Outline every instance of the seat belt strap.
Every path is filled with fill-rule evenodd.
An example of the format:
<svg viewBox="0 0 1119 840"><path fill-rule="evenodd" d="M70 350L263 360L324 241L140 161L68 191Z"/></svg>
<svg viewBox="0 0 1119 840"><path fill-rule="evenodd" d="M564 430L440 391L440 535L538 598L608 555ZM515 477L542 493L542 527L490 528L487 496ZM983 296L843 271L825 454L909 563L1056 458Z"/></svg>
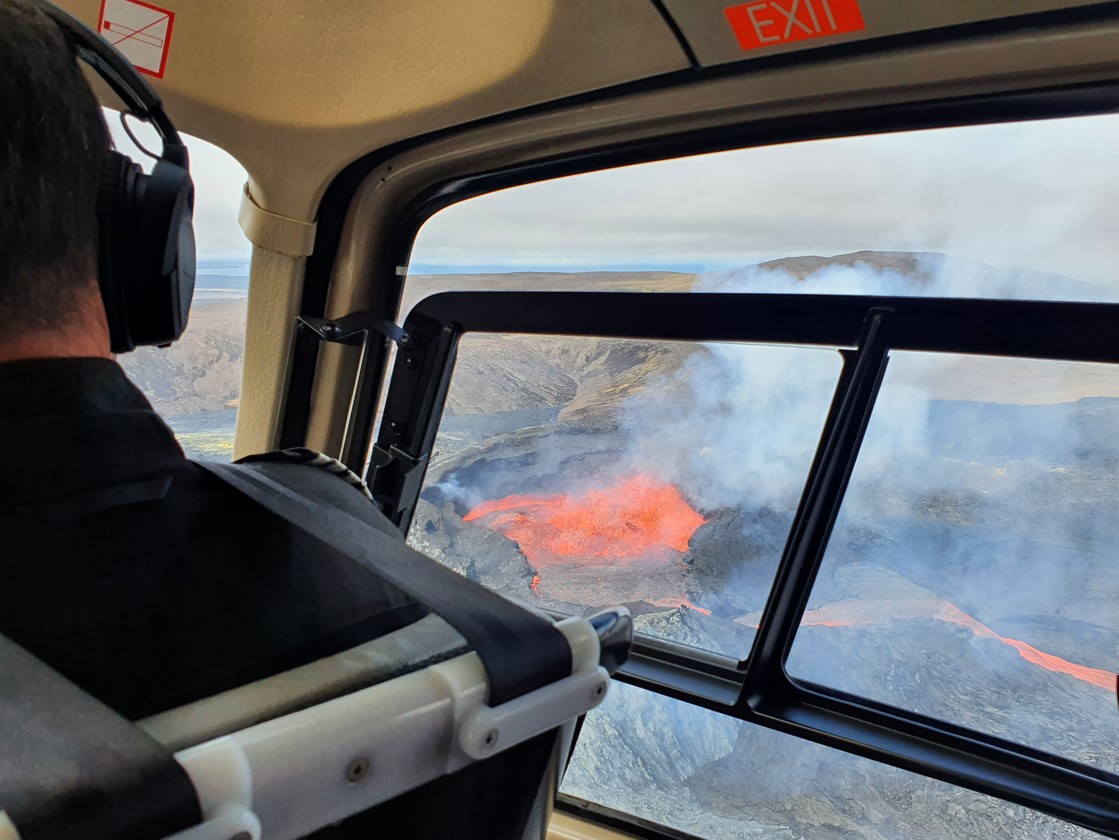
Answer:
<svg viewBox="0 0 1119 840"><path fill-rule="evenodd" d="M171 753L142 730L81 689L7 637L0 635L0 828L6 816L22 840L156 840L197 825L201 820L199 804L190 778Z"/></svg>
<svg viewBox="0 0 1119 840"><path fill-rule="evenodd" d="M281 519L393 585L448 622L464 637L483 662L489 684L488 705L496 706L571 675L573 665L569 644L550 619L519 605L481 585L468 580L361 519L330 505L321 504L283 483L255 464L234 465L197 461L200 466Z"/></svg>

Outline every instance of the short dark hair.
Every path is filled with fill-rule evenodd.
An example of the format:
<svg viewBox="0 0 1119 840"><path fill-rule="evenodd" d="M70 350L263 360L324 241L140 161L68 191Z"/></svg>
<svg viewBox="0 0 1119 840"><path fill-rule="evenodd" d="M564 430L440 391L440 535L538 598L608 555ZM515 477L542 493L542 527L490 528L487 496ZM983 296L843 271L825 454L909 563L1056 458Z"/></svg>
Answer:
<svg viewBox="0 0 1119 840"><path fill-rule="evenodd" d="M0 335L13 328L46 328L72 316L78 291L87 289L96 278L98 237L96 211L97 194L111 140L102 111L60 29L33 0L0 0L0 320Z"/></svg>

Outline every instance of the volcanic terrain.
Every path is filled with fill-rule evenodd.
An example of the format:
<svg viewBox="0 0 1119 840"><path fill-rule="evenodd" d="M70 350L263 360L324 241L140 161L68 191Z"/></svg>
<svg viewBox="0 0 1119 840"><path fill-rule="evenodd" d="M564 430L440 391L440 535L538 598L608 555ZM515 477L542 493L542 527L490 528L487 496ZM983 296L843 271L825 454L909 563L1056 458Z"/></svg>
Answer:
<svg viewBox="0 0 1119 840"><path fill-rule="evenodd" d="M1054 752L1111 772L1119 772L1119 717L1115 710L1115 672L1119 665L1119 531L1113 512L1119 500L1119 375L1102 365L923 357L894 360L788 666L791 674ZM480 582L539 607L570 613L621 602L632 608L642 633L737 659L747 656L819 434L838 366L793 352L652 342L483 335L464 338L439 436L409 537L412 544ZM709 837L1079 837L1079 829L1029 812L630 689L618 688L603 710L589 719L565 788L568 792ZM770 268L810 287L823 268L866 273L875 292L920 295L938 280L905 255L862 256Z"/></svg>

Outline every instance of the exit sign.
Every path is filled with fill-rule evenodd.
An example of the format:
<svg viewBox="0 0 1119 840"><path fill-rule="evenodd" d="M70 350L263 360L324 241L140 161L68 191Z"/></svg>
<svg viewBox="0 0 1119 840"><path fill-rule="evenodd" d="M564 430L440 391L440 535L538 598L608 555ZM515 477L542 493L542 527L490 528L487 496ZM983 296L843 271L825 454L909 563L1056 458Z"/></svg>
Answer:
<svg viewBox="0 0 1119 840"><path fill-rule="evenodd" d="M747 50L864 30L865 24L857 0L756 0L728 7L724 11L742 49Z"/></svg>

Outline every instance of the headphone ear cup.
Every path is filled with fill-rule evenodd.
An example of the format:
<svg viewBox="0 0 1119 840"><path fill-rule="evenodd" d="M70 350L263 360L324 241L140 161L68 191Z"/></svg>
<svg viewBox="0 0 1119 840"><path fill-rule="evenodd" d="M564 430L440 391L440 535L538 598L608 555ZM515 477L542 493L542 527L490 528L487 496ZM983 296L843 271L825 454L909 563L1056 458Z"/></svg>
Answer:
<svg viewBox="0 0 1119 840"><path fill-rule="evenodd" d="M192 223L193 185L186 169L162 159L156 162L151 175L145 175L136 163L116 151L110 152L103 174L97 209L99 224L99 285L110 329L112 352L123 353L143 345L167 345L179 338L186 327L195 283L195 246Z"/></svg>
<svg viewBox="0 0 1119 840"><path fill-rule="evenodd" d="M195 284L195 243L193 233L193 185L186 169L165 160L158 160L150 176L141 176L144 180L137 218L136 236L132 246L136 249L138 274L128 288L129 328L136 345L166 345L178 339L186 328Z"/></svg>
<svg viewBox="0 0 1119 840"><path fill-rule="evenodd" d="M134 273L129 241L135 229L138 206L138 194L143 176L139 166L118 152L110 151L104 166L97 205L99 233L98 258L98 281L109 327L112 353L122 353L132 350L136 345L132 338L129 323L128 291Z"/></svg>

